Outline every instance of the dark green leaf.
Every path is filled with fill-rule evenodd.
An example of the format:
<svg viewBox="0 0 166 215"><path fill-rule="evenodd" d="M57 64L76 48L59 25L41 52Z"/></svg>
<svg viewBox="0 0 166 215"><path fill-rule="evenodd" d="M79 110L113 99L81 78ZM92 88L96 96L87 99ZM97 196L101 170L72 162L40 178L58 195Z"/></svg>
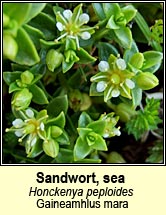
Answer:
<svg viewBox="0 0 166 215"><path fill-rule="evenodd" d="M55 19L54 19L48 14L42 12L40 13L33 19L28 23L33 26L35 28L36 28L42 32L43 32L44 35L46 40L51 40L55 39L56 35L55 36L56 30L56 24Z"/></svg>
<svg viewBox="0 0 166 215"><path fill-rule="evenodd" d="M34 146L33 146L31 150L28 154L27 157L32 158L34 158L41 154L43 152L42 145L41 141L39 139Z"/></svg>
<svg viewBox="0 0 166 215"><path fill-rule="evenodd" d="M61 128L64 128L65 124L65 120L66 122L64 112L61 112L57 117L47 120L47 125L55 125Z"/></svg>
<svg viewBox="0 0 166 215"><path fill-rule="evenodd" d="M35 28L32 27L32 26L25 24L23 27L29 35L35 46L36 46L37 50L40 48L40 39L43 38L44 38L44 34L39 30Z"/></svg>
<svg viewBox="0 0 166 215"><path fill-rule="evenodd" d="M95 58L88 53L85 49L81 48L80 49L76 51L76 53L77 55L80 60L79 59L78 63L83 64L88 64L93 62L96 61L96 58Z"/></svg>
<svg viewBox="0 0 166 215"><path fill-rule="evenodd" d="M20 78L21 72L17 71L13 72L3 72L3 78L7 85L9 85L13 82L14 82L18 79Z"/></svg>
<svg viewBox="0 0 166 215"><path fill-rule="evenodd" d="M12 92L20 90L20 86L19 88L18 85L14 82L10 84L9 87L9 93L13 93Z"/></svg>
<svg viewBox="0 0 166 215"><path fill-rule="evenodd" d="M70 145L70 143L68 135L66 131L64 130L63 129L63 133L57 138L56 139L57 142L61 145Z"/></svg>
<svg viewBox="0 0 166 215"><path fill-rule="evenodd" d="M72 150L60 148L58 156L56 157L56 161L59 163L72 163L73 161L73 151Z"/></svg>
<svg viewBox="0 0 166 215"><path fill-rule="evenodd" d="M42 104L40 105L44 104L48 104L48 101L46 96L43 90L35 84L34 84L30 86L29 89L30 91L33 95L32 101L38 104Z"/></svg>
<svg viewBox="0 0 166 215"><path fill-rule="evenodd" d="M103 7L102 3L92 3L92 5L94 9L96 14L100 20L102 20L106 18L103 8Z"/></svg>
<svg viewBox="0 0 166 215"><path fill-rule="evenodd" d="M23 28L19 28L18 33L16 39L18 46L18 52L16 57L15 60L16 63L26 65L31 66L35 64L40 61L40 59L37 52L35 47L32 41L29 36Z"/></svg>
<svg viewBox="0 0 166 215"><path fill-rule="evenodd" d="M59 96L55 98L51 101L50 102L47 107L48 114L55 117L59 115L62 111L66 114L68 107L68 100L67 95L63 95L65 96Z"/></svg>
<svg viewBox="0 0 166 215"><path fill-rule="evenodd" d="M114 47L116 46L114 46L109 43L103 42L99 42L97 48L98 46L99 54L99 59L100 61L103 60L107 61L111 53L112 54L116 56L118 55L118 50Z"/></svg>
<svg viewBox="0 0 166 215"><path fill-rule="evenodd" d="M144 64L142 68L143 70L146 69L150 68L151 67L156 65L157 64L161 63L161 62L163 58L163 53L156 51L147 51L143 53L145 61L144 60Z"/></svg>
<svg viewBox="0 0 166 215"><path fill-rule="evenodd" d="M119 29L115 29L114 32L116 36L116 38L118 42L122 47L126 49L130 49L131 48L132 40L132 35L130 29L127 27L122 27Z"/></svg>
<svg viewBox="0 0 166 215"><path fill-rule="evenodd" d="M91 121L92 123L92 119L90 117L86 112L82 112L82 113L79 118L78 123L78 127L81 128L85 128Z"/></svg>

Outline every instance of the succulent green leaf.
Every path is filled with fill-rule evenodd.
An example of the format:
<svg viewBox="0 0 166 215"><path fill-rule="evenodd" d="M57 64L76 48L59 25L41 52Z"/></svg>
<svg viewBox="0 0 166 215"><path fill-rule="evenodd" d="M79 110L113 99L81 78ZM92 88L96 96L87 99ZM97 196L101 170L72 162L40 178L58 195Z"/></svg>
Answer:
<svg viewBox="0 0 166 215"><path fill-rule="evenodd" d="M12 84L11 83L16 81L16 80L20 78L21 72L17 71L13 72L11 72L5 71L7 72L3 72L3 79L6 83L8 85Z"/></svg>
<svg viewBox="0 0 166 215"><path fill-rule="evenodd" d="M30 91L33 95L32 101L36 103L37 104L42 104L40 105L44 104L48 104L48 101L47 96L46 96L44 91L39 87L35 84L34 84L30 86L29 89Z"/></svg>
<svg viewBox="0 0 166 215"><path fill-rule="evenodd" d="M115 29L114 32L116 36L116 38L118 42L122 47L126 49L130 49L131 48L132 40L132 34L129 28L127 27L122 27L119 29Z"/></svg>
<svg viewBox="0 0 166 215"><path fill-rule="evenodd" d="M95 142L92 146L92 148L97 150L106 151L108 150L107 147L105 140L99 135L97 133Z"/></svg>
<svg viewBox="0 0 166 215"><path fill-rule="evenodd" d="M74 147L74 160L76 161L81 160L87 156L91 151L92 150L90 146L88 146L88 144L86 142L82 141L82 140L79 136Z"/></svg>
<svg viewBox="0 0 166 215"><path fill-rule="evenodd" d="M47 120L47 125L55 125L61 127L59 128L64 128L65 124L65 120L66 122L64 112L61 112L58 116Z"/></svg>
<svg viewBox="0 0 166 215"><path fill-rule="evenodd" d="M112 54L116 56L118 55L118 50L115 48L117 47L115 47L109 43L103 42L99 42L97 48L98 46L99 55L99 59L100 61L103 60L107 61L111 53Z"/></svg>
<svg viewBox="0 0 166 215"><path fill-rule="evenodd" d="M140 105L142 98L142 88L141 90L138 86L134 86L136 87L132 89L132 97L133 107L135 108L139 105Z"/></svg>
<svg viewBox="0 0 166 215"><path fill-rule="evenodd" d="M20 86L19 88L18 85L14 82L10 84L9 87L9 93L13 93L12 92L20 90Z"/></svg>
<svg viewBox="0 0 166 215"><path fill-rule="evenodd" d="M89 54L85 49L81 48L80 49L76 51L76 53L79 59L78 63L83 64L88 64L93 62L96 61L96 58Z"/></svg>
<svg viewBox="0 0 166 215"><path fill-rule="evenodd" d="M99 120L92 122L88 124L87 128L91 128L94 132L100 135L103 135L104 129L105 131L106 122L103 120Z"/></svg>
<svg viewBox="0 0 166 215"><path fill-rule="evenodd" d="M161 63L161 62L163 58L163 53L156 51L147 51L143 53L145 61L144 60L144 64L142 68L143 70L146 69L150 68L150 67L154 66L159 63Z"/></svg>
<svg viewBox="0 0 166 215"><path fill-rule="evenodd" d="M24 65L31 66L39 62L40 60L40 59L38 55L37 51L32 41L27 33L23 28L19 28L18 33L16 39L16 41L18 45L18 52L14 61L19 64Z"/></svg>
<svg viewBox="0 0 166 215"><path fill-rule="evenodd" d="M139 53L135 53L131 58L129 62L132 66L138 69L141 69L143 65L144 61L144 55L142 53L138 52Z"/></svg>
<svg viewBox="0 0 166 215"><path fill-rule="evenodd" d="M85 128L88 124L92 122L92 120L89 115L85 112L82 112L79 118L78 123L78 127L81 128Z"/></svg>
<svg viewBox="0 0 166 215"><path fill-rule="evenodd" d="M63 95L65 96L60 96L56 97L52 100L50 102L47 107L48 115L50 115L56 117L63 111L65 115L66 111L67 113L68 105L68 100L67 95Z"/></svg>
<svg viewBox="0 0 166 215"><path fill-rule="evenodd" d="M36 16L43 10L46 5L46 3L32 3L27 17L26 18L24 22L25 23L29 22L30 20Z"/></svg>
<svg viewBox="0 0 166 215"><path fill-rule="evenodd" d="M124 15L127 22L127 23L131 21L135 16L137 12L137 11L132 5L128 5L124 7L121 9L121 10Z"/></svg>
<svg viewBox="0 0 166 215"><path fill-rule="evenodd" d="M43 149L46 154L51 157L54 158L58 155L59 151L59 145L54 139L50 139L48 140L43 142Z"/></svg>
<svg viewBox="0 0 166 215"><path fill-rule="evenodd" d="M104 20L106 17L104 12L102 3L92 3L93 8L96 14L100 20Z"/></svg>
<svg viewBox="0 0 166 215"><path fill-rule="evenodd" d="M121 13L121 9L118 3L103 3L103 7L105 14L107 18L110 18L112 15L117 16Z"/></svg>
<svg viewBox="0 0 166 215"><path fill-rule="evenodd" d="M44 36L46 40L54 40L56 37L55 32L56 34L56 22L54 18L48 14L44 13L45 12L40 12L39 14L28 23L29 24L33 27L36 28L42 32L43 32Z"/></svg>
<svg viewBox="0 0 166 215"><path fill-rule="evenodd" d="M63 129L62 128L63 132L60 136L56 138L56 141L61 145L70 145L70 142L67 132Z"/></svg>
<svg viewBox="0 0 166 215"><path fill-rule="evenodd" d="M107 26L106 24L106 28L113 29L119 29L120 27L120 26L116 24L115 20L115 16L113 14L108 21Z"/></svg>

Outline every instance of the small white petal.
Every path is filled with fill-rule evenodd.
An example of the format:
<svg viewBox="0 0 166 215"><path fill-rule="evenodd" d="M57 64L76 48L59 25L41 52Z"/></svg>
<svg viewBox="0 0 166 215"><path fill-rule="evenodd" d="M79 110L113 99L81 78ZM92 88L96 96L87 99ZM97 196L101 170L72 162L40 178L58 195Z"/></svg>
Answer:
<svg viewBox="0 0 166 215"><path fill-rule="evenodd" d="M109 67L109 65L107 61L100 61L99 65L98 63L98 68L101 72L105 72L108 71Z"/></svg>
<svg viewBox="0 0 166 215"><path fill-rule="evenodd" d="M97 92L103 92L107 86L106 82L105 81L101 81L97 83L96 88Z"/></svg>
<svg viewBox="0 0 166 215"><path fill-rule="evenodd" d="M90 19L88 14L84 13L79 16L79 20L80 24L83 24L89 22L89 18Z"/></svg>
<svg viewBox="0 0 166 215"><path fill-rule="evenodd" d="M118 97L120 95L120 91L117 89L113 89L111 94L113 98L114 97Z"/></svg>
<svg viewBox="0 0 166 215"><path fill-rule="evenodd" d="M109 136L108 132L107 134L106 132L104 135L103 133L103 138L108 138Z"/></svg>
<svg viewBox="0 0 166 215"><path fill-rule="evenodd" d="M33 118L34 117L34 113L31 109L27 109L26 111L26 115L30 118Z"/></svg>
<svg viewBox="0 0 166 215"><path fill-rule="evenodd" d="M120 58L116 60L116 63L119 69L121 70L125 70L126 68L126 62L121 58Z"/></svg>
<svg viewBox="0 0 166 215"><path fill-rule="evenodd" d="M90 39L91 35L89 32L83 32L82 34L81 32L81 37L83 40L87 40Z"/></svg>
<svg viewBox="0 0 166 215"><path fill-rule="evenodd" d="M57 22L56 24L56 28L57 27L59 31L63 31L64 29L64 27L62 23L61 22Z"/></svg>
<svg viewBox="0 0 166 215"><path fill-rule="evenodd" d="M70 20L72 16L72 11L68 9L63 11L63 16L68 20Z"/></svg>
<svg viewBox="0 0 166 215"><path fill-rule="evenodd" d="M15 135L18 137L24 136L22 135L24 134L22 130L17 130L19 131L15 131Z"/></svg>
<svg viewBox="0 0 166 215"><path fill-rule="evenodd" d="M12 123L12 125L16 128L21 128L24 124L23 120L21 119L15 119Z"/></svg>
<svg viewBox="0 0 166 215"><path fill-rule="evenodd" d="M44 130L44 125L43 121L40 125L40 128L43 132Z"/></svg>
<svg viewBox="0 0 166 215"><path fill-rule="evenodd" d="M131 80L130 79L126 79L125 82L128 88L133 89L135 87L135 83Z"/></svg>
<svg viewBox="0 0 166 215"><path fill-rule="evenodd" d="M34 146L37 141L37 139L38 138L34 137L31 142L31 146Z"/></svg>
<svg viewBox="0 0 166 215"><path fill-rule="evenodd" d="M114 132L114 133L116 136L120 136L121 134L120 130L119 129L115 129Z"/></svg>

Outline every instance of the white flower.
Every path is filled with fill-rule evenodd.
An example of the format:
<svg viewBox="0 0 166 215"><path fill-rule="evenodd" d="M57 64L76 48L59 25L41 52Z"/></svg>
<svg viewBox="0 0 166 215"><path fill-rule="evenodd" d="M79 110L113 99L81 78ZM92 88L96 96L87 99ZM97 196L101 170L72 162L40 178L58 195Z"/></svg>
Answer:
<svg viewBox="0 0 166 215"><path fill-rule="evenodd" d="M133 89L135 87L135 83L131 80L130 79L126 79L125 82L128 88Z"/></svg>
<svg viewBox="0 0 166 215"><path fill-rule="evenodd" d="M107 134L106 132L104 135L103 133L103 138L108 138L109 136L108 132Z"/></svg>
<svg viewBox="0 0 166 215"><path fill-rule="evenodd" d="M81 37L83 40L87 40L90 39L91 35L89 32L83 32L82 34L81 32Z"/></svg>
<svg viewBox="0 0 166 215"><path fill-rule="evenodd" d="M27 109L26 111L26 115L30 118L33 118L34 117L34 113L31 109Z"/></svg>
<svg viewBox="0 0 166 215"><path fill-rule="evenodd" d="M40 128L43 132L44 130L44 125L43 121L40 125Z"/></svg>
<svg viewBox="0 0 166 215"><path fill-rule="evenodd" d="M120 91L117 89L113 89L111 94L113 98L114 97L118 97L120 95Z"/></svg>
<svg viewBox="0 0 166 215"><path fill-rule="evenodd" d="M15 131L15 135L18 137L22 137L24 133L23 130L17 130L19 131Z"/></svg>
<svg viewBox="0 0 166 215"><path fill-rule="evenodd" d="M62 23L61 22L57 22L56 24L56 28L57 27L59 31L63 31L64 29L64 27Z"/></svg>
<svg viewBox="0 0 166 215"><path fill-rule="evenodd" d="M23 120L21 119L15 119L12 123L12 125L16 128L21 128L24 124Z"/></svg>
<svg viewBox="0 0 166 215"><path fill-rule="evenodd" d="M90 19L88 14L84 13L80 15L79 18L80 25L84 24L85 23L89 22L89 18Z"/></svg>
<svg viewBox="0 0 166 215"><path fill-rule="evenodd" d="M99 65L98 63L98 68L101 72L105 72L108 71L109 67L109 65L107 61L100 61Z"/></svg>
<svg viewBox="0 0 166 215"><path fill-rule="evenodd" d="M121 133L119 129L116 129L113 131L116 136L120 136L121 134Z"/></svg>
<svg viewBox="0 0 166 215"><path fill-rule="evenodd" d="M107 86L106 82L105 81L101 81L97 83L96 88L97 92L103 92Z"/></svg>
<svg viewBox="0 0 166 215"><path fill-rule="evenodd" d="M116 60L116 64L119 69L121 70L125 70L126 68L126 62L121 58L120 58Z"/></svg>
<svg viewBox="0 0 166 215"><path fill-rule="evenodd" d="M72 11L68 9L63 11L63 16L68 20L70 20L72 16Z"/></svg>

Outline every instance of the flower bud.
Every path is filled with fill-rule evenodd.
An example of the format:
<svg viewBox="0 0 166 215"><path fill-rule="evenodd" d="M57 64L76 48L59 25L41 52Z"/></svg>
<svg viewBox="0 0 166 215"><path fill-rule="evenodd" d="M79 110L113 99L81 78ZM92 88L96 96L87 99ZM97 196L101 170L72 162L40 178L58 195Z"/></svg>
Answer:
<svg viewBox="0 0 166 215"><path fill-rule="evenodd" d="M30 72L27 70L21 74L21 82L24 84L31 84L32 80L33 82L34 76L31 72Z"/></svg>
<svg viewBox="0 0 166 215"><path fill-rule="evenodd" d="M109 70L109 65L107 61L100 61L99 65L98 63L98 68L101 72L105 72Z"/></svg>
<svg viewBox="0 0 166 215"><path fill-rule="evenodd" d="M63 55L57 51L53 49L50 49L47 54L46 57L46 62L47 66L50 71L54 72L54 69L58 68L61 64L63 59Z"/></svg>
<svg viewBox="0 0 166 215"><path fill-rule="evenodd" d="M43 143L43 149L46 154L51 157L54 158L58 155L59 151L59 145L56 141L52 139L48 139L47 141L46 139Z"/></svg>
<svg viewBox="0 0 166 215"><path fill-rule="evenodd" d="M153 74L149 72L143 72L139 74L135 77L135 78L137 85L143 90L149 90L155 87L159 84L159 81L157 77Z"/></svg>
<svg viewBox="0 0 166 215"><path fill-rule="evenodd" d="M144 60L144 57L142 53L135 53L131 58L129 62L132 66L138 69L142 68Z"/></svg>
<svg viewBox="0 0 166 215"><path fill-rule="evenodd" d="M4 57L9 59L13 61L15 58L17 54L18 50L18 46L15 40L11 35L5 34L3 36L3 53Z"/></svg>
<svg viewBox="0 0 166 215"><path fill-rule="evenodd" d="M115 110L116 114L117 115L119 116L121 121L124 122L125 122L129 121L131 117L135 114L136 114L136 111L134 110L132 110L131 106L128 105L124 103L121 103L117 105Z"/></svg>
<svg viewBox="0 0 166 215"><path fill-rule="evenodd" d="M28 107L31 102L32 97L32 93L30 92L29 91L27 88L26 88L22 89L22 90L15 93L14 96L13 100L12 101L12 105L14 105L14 107L18 110L22 110Z"/></svg>
<svg viewBox="0 0 166 215"><path fill-rule="evenodd" d="M126 68L126 62L121 58L120 58L116 60L116 64L118 68L118 69L123 70L127 69Z"/></svg>
<svg viewBox="0 0 166 215"><path fill-rule="evenodd" d="M63 132L61 128L57 126L52 126L51 129L51 134L53 138L56 138L60 136Z"/></svg>

